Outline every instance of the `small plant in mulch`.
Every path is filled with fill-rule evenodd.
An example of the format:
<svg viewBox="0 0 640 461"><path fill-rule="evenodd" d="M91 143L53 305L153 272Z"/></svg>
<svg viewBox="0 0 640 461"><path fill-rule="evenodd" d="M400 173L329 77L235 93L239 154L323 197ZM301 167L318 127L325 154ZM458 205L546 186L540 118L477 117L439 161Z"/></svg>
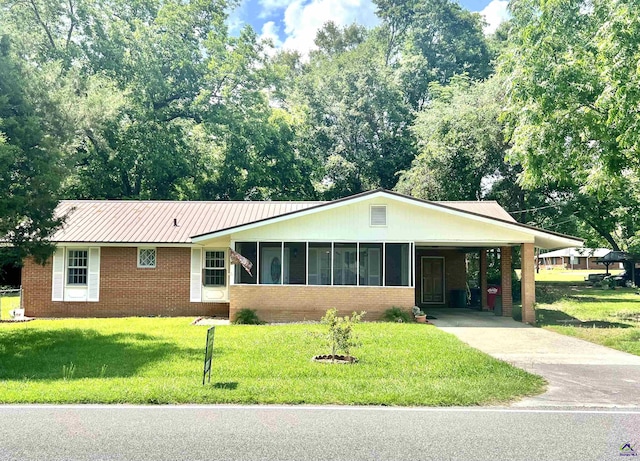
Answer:
<svg viewBox="0 0 640 461"><path fill-rule="evenodd" d="M321 323L328 326L328 330L325 336L327 344L331 349L331 354L319 355L314 357L315 361L338 363L354 363L358 360L351 355L351 349L360 345L353 331L354 325L360 322L365 313L364 311L360 313L353 312L351 317L347 316L342 317L337 315L337 309L329 309L321 319Z"/></svg>

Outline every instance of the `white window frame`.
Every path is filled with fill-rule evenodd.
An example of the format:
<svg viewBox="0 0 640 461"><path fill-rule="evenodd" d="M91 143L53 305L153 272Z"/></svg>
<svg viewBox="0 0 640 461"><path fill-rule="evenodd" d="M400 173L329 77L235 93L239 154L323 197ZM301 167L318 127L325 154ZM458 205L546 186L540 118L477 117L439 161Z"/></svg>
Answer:
<svg viewBox="0 0 640 461"><path fill-rule="evenodd" d="M152 269L157 267L157 249L154 247L138 247L137 250L137 267L143 269ZM152 265L142 265L141 262L140 256L142 251L146 251L148 250L153 250L154 254L154 264Z"/></svg>
<svg viewBox="0 0 640 461"><path fill-rule="evenodd" d="M227 255L225 249L213 248L205 248L203 250L202 263L203 267L202 272L202 287L212 287L214 288L227 287L227 272L228 268ZM224 283L222 285L218 284L206 284L206 270L223 271L223 279ZM207 267L207 253L221 253L222 257L223 267Z"/></svg>
<svg viewBox="0 0 640 461"><path fill-rule="evenodd" d="M88 287L89 275L89 248L68 248L65 253L65 286L72 287ZM85 283L69 283L69 269L85 269ZM71 266L69 263L69 259L72 252L76 252L82 251L86 253L85 260L87 265L83 266Z"/></svg>

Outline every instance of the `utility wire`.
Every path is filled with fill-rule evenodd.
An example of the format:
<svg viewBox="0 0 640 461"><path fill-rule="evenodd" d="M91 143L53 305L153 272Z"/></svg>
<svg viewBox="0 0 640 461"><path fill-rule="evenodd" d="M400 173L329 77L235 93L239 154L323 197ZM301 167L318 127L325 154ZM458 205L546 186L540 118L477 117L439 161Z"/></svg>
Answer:
<svg viewBox="0 0 640 461"><path fill-rule="evenodd" d="M515 214L524 213L530 211L535 211L550 208L558 207L564 205L562 204L554 204L556 205L551 205L539 207L537 207L523 210L513 211L508 212L511 214Z"/></svg>

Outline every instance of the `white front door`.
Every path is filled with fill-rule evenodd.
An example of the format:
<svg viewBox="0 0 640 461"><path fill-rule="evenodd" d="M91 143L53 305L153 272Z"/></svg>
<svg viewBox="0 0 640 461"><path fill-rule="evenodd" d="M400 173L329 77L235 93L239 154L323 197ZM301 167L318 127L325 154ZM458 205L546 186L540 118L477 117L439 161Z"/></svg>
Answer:
<svg viewBox="0 0 640 461"><path fill-rule="evenodd" d="M281 250L280 248L263 248L261 254L261 260L260 264L261 270L261 284L281 284L282 271Z"/></svg>

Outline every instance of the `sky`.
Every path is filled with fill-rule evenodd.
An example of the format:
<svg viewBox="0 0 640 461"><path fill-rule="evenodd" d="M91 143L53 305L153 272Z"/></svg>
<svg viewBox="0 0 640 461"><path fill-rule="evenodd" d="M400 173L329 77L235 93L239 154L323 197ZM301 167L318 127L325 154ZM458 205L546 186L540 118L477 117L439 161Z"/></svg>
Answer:
<svg viewBox="0 0 640 461"><path fill-rule="evenodd" d="M250 24L262 38L271 39L276 47L296 50L305 55L314 47L313 42L317 31L325 22L332 21L341 26L357 23L369 27L377 25L379 21L375 14L375 6L371 0L243 0L240 6L232 12L228 21L232 32L238 31L243 25ZM460 4L469 10L482 13L489 24L484 33L491 33L507 15L506 11L508 0L459 0Z"/></svg>

